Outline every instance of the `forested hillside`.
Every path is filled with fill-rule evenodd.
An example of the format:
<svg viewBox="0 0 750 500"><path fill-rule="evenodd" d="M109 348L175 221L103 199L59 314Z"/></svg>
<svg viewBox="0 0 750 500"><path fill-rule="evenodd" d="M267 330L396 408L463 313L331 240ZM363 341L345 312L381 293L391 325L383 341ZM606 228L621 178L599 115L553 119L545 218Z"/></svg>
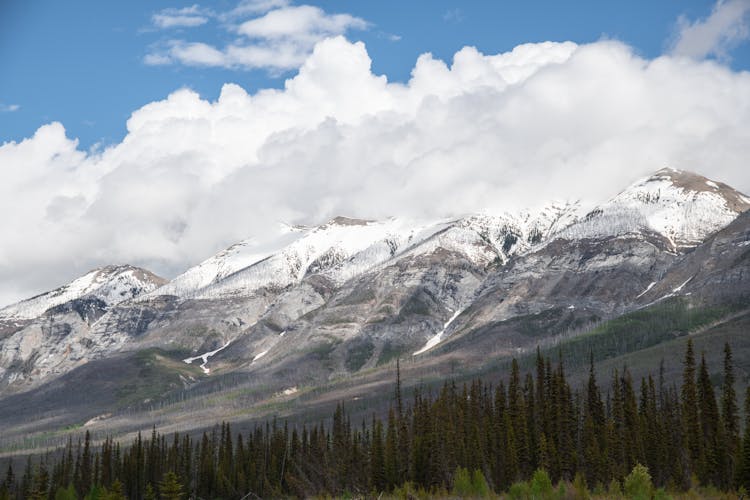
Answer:
<svg viewBox="0 0 750 500"><path fill-rule="evenodd" d="M275 420L257 426L248 434L234 433L226 422L196 438L189 435L161 435L154 429L148 438L141 435L127 445L108 439L101 443L92 442L88 431L80 442L70 442L65 450L10 463L0 489L0 498L264 498L288 496L396 494L484 496L506 492L512 497L565 495L586 496L589 490L600 496L665 494L699 488L704 492L750 490L750 425L745 424L745 437L740 440L740 417L730 345L725 344L723 375L716 391L704 355L696 353L689 339L683 361L682 384L665 384L662 367L654 366L654 375L635 381L626 366L614 372L610 385L599 383L592 358L587 384L572 388L562 363L537 354L535 370L523 375L515 359L506 381L476 381L461 386L447 381L437 393L416 390L408 398L402 393L400 377L397 372L393 403L386 419L352 422L344 405L338 405L332 419L316 425L297 427ZM750 392L744 403L750 405Z"/></svg>

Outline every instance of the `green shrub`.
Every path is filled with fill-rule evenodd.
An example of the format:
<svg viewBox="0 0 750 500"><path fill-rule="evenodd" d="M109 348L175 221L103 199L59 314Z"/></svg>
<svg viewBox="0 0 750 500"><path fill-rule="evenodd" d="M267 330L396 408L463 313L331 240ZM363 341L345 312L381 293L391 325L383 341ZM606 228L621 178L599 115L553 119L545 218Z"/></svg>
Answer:
<svg viewBox="0 0 750 500"><path fill-rule="evenodd" d="M567 498L567 492L565 483L562 481L560 481L556 493L555 498L558 500L563 500Z"/></svg>
<svg viewBox="0 0 750 500"><path fill-rule="evenodd" d="M71 483L67 488L58 487L58 488L55 494L55 500L77 500L77 495L75 489Z"/></svg>
<svg viewBox="0 0 750 500"><path fill-rule="evenodd" d="M488 497L490 493L490 489L482 472L477 469L470 473L466 468L458 467L454 474L452 495L463 498L484 498Z"/></svg>
<svg viewBox="0 0 750 500"><path fill-rule="evenodd" d="M629 475L624 479L624 492L628 498L636 500L649 500L651 496L652 487L651 477L648 471L648 468L639 463L633 469Z"/></svg>
<svg viewBox="0 0 750 500"><path fill-rule="evenodd" d="M607 494L609 498L620 498L622 495L622 490L621 486L620 481L615 478L614 477L610 483L609 482L608 490Z"/></svg>
<svg viewBox="0 0 750 500"><path fill-rule="evenodd" d="M530 488L528 483L524 482L517 482L512 484L509 490L508 495L509 498L515 500L525 500L530 498L531 492Z"/></svg>
<svg viewBox="0 0 750 500"><path fill-rule="evenodd" d="M655 489L653 496L653 500L672 500L672 497L668 494L664 488L660 488L656 490Z"/></svg>
<svg viewBox="0 0 750 500"><path fill-rule="evenodd" d="M573 483L574 498L581 500L590 500L590 493L587 487L586 482L582 474L579 472L575 475Z"/></svg>
<svg viewBox="0 0 750 500"><path fill-rule="evenodd" d="M483 473L478 469L476 469L473 471L471 484L473 492L473 496L480 498L486 498L490 496L490 489L485 478Z"/></svg>
<svg viewBox="0 0 750 500"><path fill-rule="evenodd" d="M536 500L544 500L551 499L553 495L553 486L550 477L544 469L538 469L533 475L531 480L530 487L532 498Z"/></svg>
<svg viewBox="0 0 750 500"><path fill-rule="evenodd" d="M393 493L393 497L404 500L408 500L416 498L430 498L429 494L422 488L418 488L413 482L407 481L400 487L395 488Z"/></svg>
<svg viewBox="0 0 750 500"><path fill-rule="evenodd" d="M459 466L454 473L453 482L453 489L452 491L453 495L460 497L470 496L472 487L471 482L471 477L467 469Z"/></svg>

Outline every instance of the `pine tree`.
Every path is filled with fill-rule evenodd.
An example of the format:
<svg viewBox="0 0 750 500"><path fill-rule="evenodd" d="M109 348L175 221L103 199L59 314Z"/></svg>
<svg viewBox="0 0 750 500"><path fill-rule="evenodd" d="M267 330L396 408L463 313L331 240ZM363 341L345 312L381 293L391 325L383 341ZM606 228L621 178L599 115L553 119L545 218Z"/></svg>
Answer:
<svg viewBox="0 0 750 500"><path fill-rule="evenodd" d="M153 488L152 484L149 481L146 486L144 500L156 500L156 493Z"/></svg>
<svg viewBox="0 0 750 500"><path fill-rule="evenodd" d="M566 380L561 354L556 372L555 419L555 424L557 440L556 447L560 478L567 480L572 480L577 467L576 458L576 447L575 438L577 434L577 421L571 389Z"/></svg>
<svg viewBox="0 0 750 500"><path fill-rule="evenodd" d="M720 452L721 443L719 439L719 414L713 389L704 355L702 355L698 379L698 392L700 419L702 434L702 459L697 473L703 484L720 485L721 480L719 476Z"/></svg>
<svg viewBox="0 0 750 500"><path fill-rule="evenodd" d="M721 476L724 480L722 486L727 487L734 484L734 480L739 459L740 442L739 433L739 420L737 400L734 388L735 378L732 357L732 352L729 343L726 343L724 349L724 372L721 401L721 415L723 430L723 447L725 459L722 468Z"/></svg>
<svg viewBox="0 0 750 500"><path fill-rule="evenodd" d="M589 377L586 392L586 396L583 409L583 425L581 439L581 445L583 452L583 464L586 470L586 479L590 487L605 481L607 472L605 456L606 450L606 432L604 407L596 381L593 354L591 352L590 357Z"/></svg>
<svg viewBox="0 0 750 500"><path fill-rule="evenodd" d="M9 498L15 496L16 484L16 479L15 474L13 468L13 462L12 458L8 461L8 466L6 470L6 474L3 483L4 488L7 493Z"/></svg>
<svg viewBox="0 0 750 500"><path fill-rule="evenodd" d="M519 467L519 473L525 476L531 473L531 465L529 449L529 440L526 415L525 402L521 387L519 366L517 360L513 357L511 368L511 373L508 385L508 412L514 435L514 445Z"/></svg>
<svg viewBox="0 0 750 500"><path fill-rule="evenodd" d="M179 500L182 496L182 487L175 473L169 470L164 476L159 485L160 498L167 500Z"/></svg>
<svg viewBox="0 0 750 500"><path fill-rule="evenodd" d="M405 413L403 405L400 370L400 360L397 358L397 373L396 396L397 410L396 414L397 436L397 460L396 462L397 484L402 484L407 480L409 473L409 458L410 454L409 445L410 439L408 427L408 419Z"/></svg>
<svg viewBox="0 0 750 500"><path fill-rule="evenodd" d="M493 424L494 434L495 432L493 449L494 453L494 458L492 466L493 472L493 482L496 488L502 490L506 489L514 478L508 474L508 451L507 444L508 438L506 398L505 387L501 379L495 391L495 398Z"/></svg>
<svg viewBox="0 0 750 500"><path fill-rule="evenodd" d="M386 432L385 452L384 463L384 471L386 484L389 491L400 484L399 482L398 443L398 432L396 426L396 419L394 410L391 406L388 416L388 422Z"/></svg>
<svg viewBox="0 0 750 500"><path fill-rule="evenodd" d="M746 390L744 405L745 415L745 426L741 449L741 455L739 469L737 476L739 485L744 487L746 491L750 491L750 386L748 386Z"/></svg>
<svg viewBox="0 0 750 500"><path fill-rule="evenodd" d="M641 392L640 414L641 420L641 432L644 449L644 456L648 467L657 484L662 485L665 483L665 478L664 470L666 461L663 459L665 452L664 434L658 407L655 384L651 375L649 375L648 380L642 379Z"/></svg>
<svg viewBox="0 0 750 500"><path fill-rule="evenodd" d="M373 430L372 436L370 468L370 483L372 488L376 491L381 492L386 490L387 485L385 471L385 460L383 440L383 429L381 420L377 419L373 416L373 422L372 426Z"/></svg>
<svg viewBox="0 0 750 500"><path fill-rule="evenodd" d="M623 403L623 440L624 444L626 468L630 471L636 464L644 462L644 457L640 423L640 419L638 413L636 399L631 376L629 371L626 366L623 370L623 374L621 382Z"/></svg>
<svg viewBox="0 0 750 500"><path fill-rule="evenodd" d="M683 377L681 389L681 397L683 424L685 431L685 448L687 451L689 470L696 472L700 469L702 453L702 443L701 428L698 411L698 396L696 382L695 356L694 355L692 339L688 339L684 361Z"/></svg>

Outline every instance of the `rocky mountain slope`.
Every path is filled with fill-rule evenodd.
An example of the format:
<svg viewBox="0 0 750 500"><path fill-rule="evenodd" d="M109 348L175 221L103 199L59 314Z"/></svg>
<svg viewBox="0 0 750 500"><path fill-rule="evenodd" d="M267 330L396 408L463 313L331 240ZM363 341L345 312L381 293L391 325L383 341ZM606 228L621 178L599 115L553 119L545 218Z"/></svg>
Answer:
<svg viewBox="0 0 750 500"><path fill-rule="evenodd" d="M750 254L749 199L726 185L688 172L664 169L630 186L585 215L576 204L555 203L536 211L474 215L443 221L415 221L397 218L375 221L338 217L318 227L284 227L264 246L250 238L223 251L168 282L140 269L124 266L95 270L64 287L0 310L0 391L9 401L46 407L55 425L109 408L132 412L140 405L197 399L235 387L235 394L253 394L253 402L279 396L292 401L306 391L353 377L379 377L398 357L421 370L439 370L457 363L476 371L496 361L602 328L608 321L672 299L688 301L691 309L731 304L731 311L741 310L750 299L748 260ZM55 397L68 380L77 380L98 376L110 389L94 400L65 403L76 411L66 416L55 411ZM140 373L146 384L121 377L123 373ZM118 374L105 369L107 365L125 367Z"/></svg>
<svg viewBox="0 0 750 500"><path fill-rule="evenodd" d="M4 308L0 310L0 383L9 389L30 380L41 380L64 373L92 359L105 356L119 349L129 339L129 332L115 331L102 335L97 333L96 324L118 304L130 301L163 285L165 280L146 270L130 266L107 266L90 272L68 284L57 289Z"/></svg>

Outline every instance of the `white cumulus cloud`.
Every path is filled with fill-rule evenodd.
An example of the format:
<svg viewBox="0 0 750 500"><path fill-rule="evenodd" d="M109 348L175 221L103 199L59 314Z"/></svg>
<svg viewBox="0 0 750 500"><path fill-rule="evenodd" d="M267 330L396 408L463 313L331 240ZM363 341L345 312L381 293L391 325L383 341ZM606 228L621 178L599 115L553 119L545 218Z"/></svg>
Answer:
<svg viewBox="0 0 750 500"><path fill-rule="evenodd" d="M165 29L183 27L196 27L207 23L212 12L200 8L197 4L189 7L179 9L175 8L170 8L164 9L152 15L152 22L156 28Z"/></svg>
<svg viewBox="0 0 750 500"><path fill-rule="evenodd" d="M379 218L394 215L427 218L536 206L558 198L582 199L588 205L604 200L635 179L667 165L698 172L750 192L747 164L750 151L750 75L713 62L665 56L650 60L637 56L629 46L608 40L586 45L550 42L518 46L509 52L488 56L469 46L457 52L449 64L426 53L418 58L407 83L392 83L373 73L366 47L338 36L318 42L297 73L280 89L264 89L251 94L236 84L225 84L217 100L209 101L186 88L132 112L123 141L96 153L81 151L58 122L43 126L29 139L0 145L0 212L13 215L0 218L0 300L11 301L59 285L97 265L128 262L170 277L236 241L252 236L260 240L281 222L315 224L337 215Z"/></svg>
<svg viewBox="0 0 750 500"><path fill-rule="evenodd" d="M719 0L713 8L711 13L706 19L698 20L691 22L683 16L678 21L678 29L672 45L672 54L686 56L699 59L711 56L721 59L727 59L729 50L750 37L750 0Z"/></svg>
<svg viewBox="0 0 750 500"><path fill-rule="evenodd" d="M318 7L307 5L294 6L283 0L253 0L241 2L232 10L217 16L227 23L223 26L236 36L234 41L220 48L204 42L175 39L158 45L144 57L144 62L149 65L183 64L188 66L219 67L238 69L263 69L279 72L298 68L306 59L317 42L329 37L346 34L350 30L368 29L368 23L363 19L347 14L329 14ZM181 17L181 11L172 15L172 22ZM236 23L249 15L255 17ZM195 5L190 9L199 9Z"/></svg>
<svg viewBox="0 0 750 500"><path fill-rule="evenodd" d="M242 0L232 9L221 16L224 19L231 19L256 14L261 14L277 8L288 6L290 4L289 0Z"/></svg>

